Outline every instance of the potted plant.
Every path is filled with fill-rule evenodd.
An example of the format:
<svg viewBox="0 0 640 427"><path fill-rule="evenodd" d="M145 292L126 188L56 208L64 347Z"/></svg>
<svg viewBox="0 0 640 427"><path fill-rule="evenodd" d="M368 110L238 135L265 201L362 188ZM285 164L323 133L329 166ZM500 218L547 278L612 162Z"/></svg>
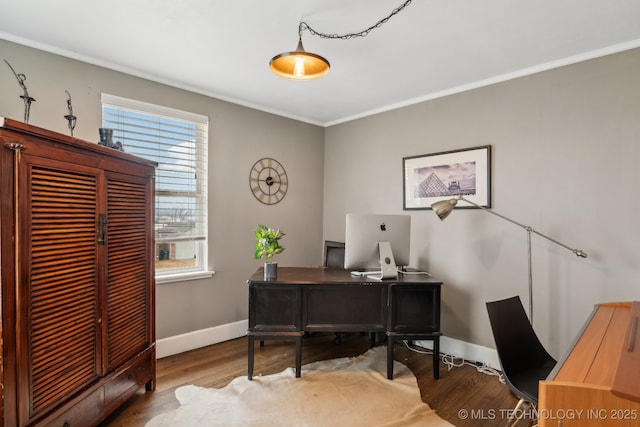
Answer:
<svg viewBox="0 0 640 427"><path fill-rule="evenodd" d="M281 230L272 228L262 225L258 225L258 227L254 232L256 239L256 248L254 254L255 259L265 259L264 270L264 276L265 280L273 279L277 279L277 263L272 261L274 256L284 251L285 248L281 246L279 240L286 235Z"/></svg>

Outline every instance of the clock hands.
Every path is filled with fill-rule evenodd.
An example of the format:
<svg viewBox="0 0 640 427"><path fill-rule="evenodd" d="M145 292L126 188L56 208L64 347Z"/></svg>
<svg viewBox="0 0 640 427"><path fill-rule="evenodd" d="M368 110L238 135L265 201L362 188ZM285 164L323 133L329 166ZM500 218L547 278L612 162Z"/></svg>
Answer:
<svg viewBox="0 0 640 427"><path fill-rule="evenodd" d="M270 158L264 158L255 163L250 173L250 181L251 189L254 195L261 203L268 204L274 204L279 202L286 194L288 184L286 172L281 164L275 160Z"/></svg>

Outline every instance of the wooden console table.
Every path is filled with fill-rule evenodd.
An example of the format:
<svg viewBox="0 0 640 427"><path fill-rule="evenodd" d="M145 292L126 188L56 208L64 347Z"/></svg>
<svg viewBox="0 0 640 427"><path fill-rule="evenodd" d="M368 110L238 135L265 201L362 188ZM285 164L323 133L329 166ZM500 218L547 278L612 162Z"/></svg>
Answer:
<svg viewBox="0 0 640 427"><path fill-rule="evenodd" d="M309 268L279 267L276 280L264 280L262 267L247 281L249 285L248 378L252 380L254 363L254 340L291 340L296 342L296 378L301 376L301 357L304 332L328 331L337 332L385 332L388 339L387 366L387 378L393 379L393 348L395 340L433 340L433 356L434 378L439 379L440 300L442 282L422 274L402 275L396 280L376 281L366 277L354 277L346 270L321 267Z"/></svg>

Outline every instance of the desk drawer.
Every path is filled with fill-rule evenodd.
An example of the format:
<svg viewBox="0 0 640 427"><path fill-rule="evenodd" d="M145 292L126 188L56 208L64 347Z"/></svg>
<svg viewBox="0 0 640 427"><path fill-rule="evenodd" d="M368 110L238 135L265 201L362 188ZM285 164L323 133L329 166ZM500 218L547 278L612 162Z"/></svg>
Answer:
<svg viewBox="0 0 640 427"><path fill-rule="evenodd" d="M377 285L318 285L303 287L303 329L309 331L327 330L332 331L386 331L386 312L387 286Z"/></svg>
<svg viewBox="0 0 640 427"><path fill-rule="evenodd" d="M301 331L301 292L299 286L267 284L251 284L249 290L249 331L259 332L261 331L284 332Z"/></svg>
<svg viewBox="0 0 640 427"><path fill-rule="evenodd" d="M440 286L416 285L408 285L395 284L390 286L389 311L389 331L401 333L428 333L440 331Z"/></svg>

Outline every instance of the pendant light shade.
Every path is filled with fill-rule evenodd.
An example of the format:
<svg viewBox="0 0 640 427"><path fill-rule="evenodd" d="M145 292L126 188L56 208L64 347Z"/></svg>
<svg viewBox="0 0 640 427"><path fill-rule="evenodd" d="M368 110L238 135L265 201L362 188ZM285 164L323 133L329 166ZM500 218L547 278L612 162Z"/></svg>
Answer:
<svg viewBox="0 0 640 427"><path fill-rule="evenodd" d="M270 62L270 67L273 72L279 76L293 80L312 80L323 76L328 73L330 66L329 61L320 55L306 52L303 47L302 42L302 35L304 30L308 30L313 35L327 39L337 39L346 40L358 37L366 37L371 31L380 27L410 4L413 0L405 0L403 4L396 8L386 17L381 19L377 22L366 29L356 33L341 34L328 34L319 32L312 28L305 22L301 21L298 27L299 42L295 51L282 53L273 57Z"/></svg>
<svg viewBox="0 0 640 427"><path fill-rule="evenodd" d="M282 53L273 57L270 62L270 68L276 74L282 77L294 80L309 80L318 78L324 75L329 71L330 67L329 61L319 55L307 52L304 49L300 37L297 47L295 51Z"/></svg>

